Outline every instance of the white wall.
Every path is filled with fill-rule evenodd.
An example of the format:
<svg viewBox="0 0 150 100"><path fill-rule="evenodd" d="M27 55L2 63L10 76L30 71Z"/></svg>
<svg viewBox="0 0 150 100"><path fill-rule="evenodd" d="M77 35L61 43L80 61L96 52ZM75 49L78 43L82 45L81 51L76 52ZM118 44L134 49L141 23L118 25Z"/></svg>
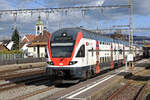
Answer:
<svg viewBox="0 0 150 100"><path fill-rule="evenodd" d="M40 47L40 57L45 57L45 47Z"/></svg>
<svg viewBox="0 0 150 100"><path fill-rule="evenodd" d="M38 57L37 51L37 47L32 47L28 47L28 52L33 54L33 57ZM43 47L40 47L39 51L40 55L40 57L45 57L45 46L41 46ZM34 49L35 48L35 52Z"/></svg>

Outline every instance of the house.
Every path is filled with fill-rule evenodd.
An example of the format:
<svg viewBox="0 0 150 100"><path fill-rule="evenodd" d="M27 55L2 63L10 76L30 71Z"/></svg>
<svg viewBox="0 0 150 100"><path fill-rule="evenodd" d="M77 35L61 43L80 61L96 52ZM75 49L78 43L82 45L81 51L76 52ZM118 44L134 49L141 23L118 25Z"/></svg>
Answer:
<svg viewBox="0 0 150 100"><path fill-rule="evenodd" d="M14 42L10 40L5 40L1 41L4 43L2 43L8 50L12 50L12 49Z"/></svg>
<svg viewBox="0 0 150 100"><path fill-rule="evenodd" d="M28 54L29 52L32 56L33 54L33 57L45 57L46 46L47 46L50 35L48 31L44 30L41 34L36 37L28 46L27 44L28 50Z"/></svg>
<svg viewBox="0 0 150 100"><path fill-rule="evenodd" d="M0 52L7 50L10 50L2 43L4 42L0 42Z"/></svg>
<svg viewBox="0 0 150 100"><path fill-rule="evenodd" d="M22 39L19 45L20 50L25 51L23 52L27 53L27 49L28 49L27 45L31 43L37 36L36 35L32 35L26 34Z"/></svg>

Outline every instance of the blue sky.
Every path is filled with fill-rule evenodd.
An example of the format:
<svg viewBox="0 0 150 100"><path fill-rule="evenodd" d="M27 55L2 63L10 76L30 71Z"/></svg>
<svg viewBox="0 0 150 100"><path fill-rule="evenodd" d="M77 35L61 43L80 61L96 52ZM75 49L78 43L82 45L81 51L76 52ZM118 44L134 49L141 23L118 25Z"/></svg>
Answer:
<svg viewBox="0 0 150 100"><path fill-rule="evenodd" d="M58 29L61 23L61 27L72 27L83 26L84 28L91 29L97 29L97 24L100 29L108 28L112 28L113 25L127 25L128 23L128 9L126 8L122 8L120 9L105 9L91 10L86 12L84 18L82 15L81 11L69 12L67 16L61 12L61 13L56 12L49 15L49 32L52 32ZM128 4L128 0L0 0L0 10L15 9L21 9L40 8L44 8L51 7L49 8L58 7L67 7L93 5L98 5L102 3L104 4L102 5L107 5ZM143 27L146 28L150 28L150 6L150 0L133 0L134 10L133 22L134 28L139 28ZM35 34L35 26L37 18L39 14L33 14L32 16L29 14L18 14L17 19L17 26L19 31L22 36L25 34ZM13 29L12 31L13 25L13 16L9 14L7 15L2 15L0 18L0 37L9 37L12 35ZM150 31L137 31L133 33L135 34L134 35L150 36ZM40 13L41 17L44 23L46 23L45 13ZM129 33L124 33L127 34Z"/></svg>

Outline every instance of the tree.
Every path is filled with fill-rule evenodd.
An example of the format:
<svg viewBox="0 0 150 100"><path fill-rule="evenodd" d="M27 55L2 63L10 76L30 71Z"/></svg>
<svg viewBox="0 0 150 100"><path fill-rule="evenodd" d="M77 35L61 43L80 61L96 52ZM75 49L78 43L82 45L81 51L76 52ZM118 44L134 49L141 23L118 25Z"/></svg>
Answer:
<svg viewBox="0 0 150 100"><path fill-rule="evenodd" d="M19 48L19 42L20 38L19 33L16 27L15 29L12 36L12 40L14 43L12 49L13 50L18 50Z"/></svg>

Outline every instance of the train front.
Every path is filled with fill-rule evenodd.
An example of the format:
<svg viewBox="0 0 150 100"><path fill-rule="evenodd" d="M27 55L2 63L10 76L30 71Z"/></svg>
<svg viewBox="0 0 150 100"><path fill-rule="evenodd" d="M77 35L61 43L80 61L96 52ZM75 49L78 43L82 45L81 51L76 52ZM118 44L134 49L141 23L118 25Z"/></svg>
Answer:
<svg viewBox="0 0 150 100"><path fill-rule="evenodd" d="M52 77L56 79L72 80L73 79L75 80L81 78L82 76L82 71L81 73L82 68L78 66L78 62L79 62L74 56L76 52L76 48L80 41L82 37L82 35L81 33L77 31L67 30L60 30L51 34L50 39L48 44L47 55L47 60L46 73Z"/></svg>

